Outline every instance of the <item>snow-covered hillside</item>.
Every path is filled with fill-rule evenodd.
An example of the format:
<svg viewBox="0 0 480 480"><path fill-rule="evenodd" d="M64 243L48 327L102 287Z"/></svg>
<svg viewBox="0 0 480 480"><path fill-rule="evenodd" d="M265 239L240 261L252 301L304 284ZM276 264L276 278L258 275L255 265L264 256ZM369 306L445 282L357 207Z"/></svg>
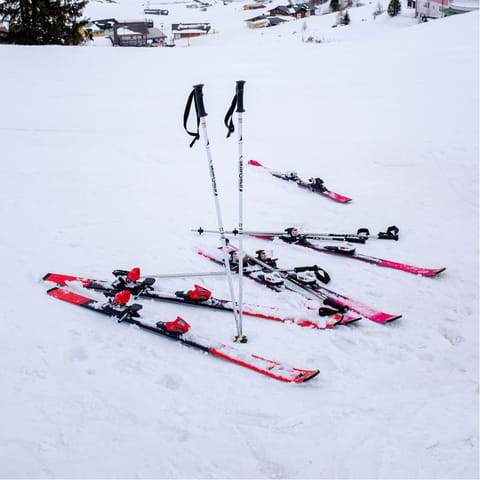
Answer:
<svg viewBox="0 0 480 480"><path fill-rule="evenodd" d="M245 28L242 3L216 4L205 13L163 3L171 13L161 21L210 21L218 33L169 48L133 49L85 47L0 47L2 101L0 123L0 244L2 255L0 332L1 368L0 478L478 478L478 13L471 13L418 25L406 9L400 18L371 17L375 2L350 13L352 25L331 29L335 15L308 18L306 29L323 43L301 43L302 21L260 31ZM255 159L278 170L296 170L301 177L320 176L331 189L354 198L345 206L271 177L252 167L245 167L245 228L279 230L294 224L306 231L349 232L366 226L374 233L394 224L400 228L400 241L372 241L356 247L359 252L426 267L448 267L439 277L426 278L257 239L244 240L249 251L271 248L282 266L319 264L333 276L328 287L403 318L385 326L364 319L350 327L316 330L244 317L244 330L250 341L236 348L304 368L321 369L318 377L303 385L286 384L46 296L43 274L54 272L109 279L112 269L140 266L145 274L212 271L219 268L195 253L199 247L214 250L219 238L194 235L191 228L217 226L205 151L200 141L191 150L183 126L183 109L193 84L203 83L210 141L226 228L237 224L237 140L226 136L223 119L238 80L245 80L244 159ZM236 331L233 315L143 300L143 317L153 322L183 316L192 326L191 334L232 345ZM245 281L245 300L298 312L298 298ZM122 1L117 4L92 2L85 13L92 18L135 18L143 15L141 3ZM198 282L225 299L229 292L223 277L157 280L162 289L186 289Z"/></svg>

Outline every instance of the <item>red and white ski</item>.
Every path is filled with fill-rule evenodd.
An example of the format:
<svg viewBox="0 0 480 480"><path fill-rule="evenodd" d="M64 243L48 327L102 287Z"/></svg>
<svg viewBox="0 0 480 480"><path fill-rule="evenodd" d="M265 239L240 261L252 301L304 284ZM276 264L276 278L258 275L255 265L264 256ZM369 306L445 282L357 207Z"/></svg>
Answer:
<svg viewBox="0 0 480 480"><path fill-rule="evenodd" d="M171 292L151 288L151 284L144 286L144 282L133 281L121 283L121 288L128 289L134 296L162 301L177 303L231 312L233 309L231 300L221 299L211 296L211 292L203 287L196 285L191 290ZM310 327L316 329L328 329L340 324L350 323L361 319L339 314L335 314L327 317L322 320L313 318L314 315L282 316L280 308L244 303L242 313L249 316L290 324L294 324L304 327ZM53 273L49 273L44 276L44 280L60 286L67 286L73 282L79 282L82 287L103 292L111 296L120 290L111 282L106 281ZM127 271L114 271L123 273L129 275Z"/></svg>
<svg viewBox="0 0 480 480"><path fill-rule="evenodd" d="M364 255L356 252L355 249L349 248L344 248L336 246L321 246L313 243L306 239L302 239L301 241L295 241L295 239L287 236L251 235L250 236L267 240L273 240L277 238L288 244L296 245L314 250L320 252L361 261L372 264L402 271L422 276L435 276L444 271L447 267L439 268L425 268L392 261L372 256Z"/></svg>
<svg viewBox="0 0 480 480"><path fill-rule="evenodd" d="M284 382L297 383L303 383L314 378L320 370L308 370L300 369L256 355L247 353L228 345L222 344L211 345L207 342L188 335L189 325L179 317L175 320L170 322L157 322L154 326L139 319L141 306L137 304L130 305L108 302L103 303L93 299L62 288L55 287L46 292L52 297L109 316L115 317L121 322L135 325L142 329L170 339L209 354L223 359Z"/></svg>
<svg viewBox="0 0 480 480"><path fill-rule="evenodd" d="M313 300L318 300L318 296L322 297L325 304L329 305L329 302L335 303L346 308L344 310L350 310L355 312L363 317L375 322L386 323L401 318L401 315L394 315L380 311L374 308L324 287L318 284L314 285L300 285L300 282L295 280L295 271L270 268L269 271L277 273L286 280L284 284L280 285L271 285L266 282L261 269L255 272L244 272L244 275L262 284L275 291L279 292L286 289L298 293L302 292L297 288L292 288L289 283L292 282L303 290L302 295ZM199 254L218 264L223 266L223 262L220 258L203 251L198 251ZM254 261L260 263L253 256L247 256Z"/></svg>
<svg viewBox="0 0 480 480"><path fill-rule="evenodd" d="M325 196L340 203L349 203L352 199L343 195L334 192L326 188L320 178L315 178L308 182L305 181L300 178L294 173L284 173L272 169L254 160L250 160L247 164L254 166L261 167L274 177L287 181L292 181L300 187Z"/></svg>

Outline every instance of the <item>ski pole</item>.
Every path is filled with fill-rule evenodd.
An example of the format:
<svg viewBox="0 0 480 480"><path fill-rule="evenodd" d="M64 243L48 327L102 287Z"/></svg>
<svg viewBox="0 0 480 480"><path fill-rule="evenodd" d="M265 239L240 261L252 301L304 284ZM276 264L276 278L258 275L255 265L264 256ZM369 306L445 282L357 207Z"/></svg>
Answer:
<svg viewBox="0 0 480 480"><path fill-rule="evenodd" d="M244 344L248 339L243 335L242 326L239 320L238 305L236 301L230 264L226 240L220 206L218 192L208 134L206 118L207 114L204 104L203 97L203 84L198 84L193 86L193 90L187 103L187 108L191 102L192 97L194 98L197 120L197 125L201 124L206 153L215 205L220 237L222 246L227 274L227 279L233 307L233 314L235 319L237 330L237 335L236 340ZM186 118L188 114L186 107L184 118L184 127L186 124ZM197 130L195 138L191 145L199 138L199 134Z"/></svg>
<svg viewBox="0 0 480 480"><path fill-rule="evenodd" d="M245 112L243 99L244 93L244 87L245 81L241 80L236 82L236 92L231 105L225 117L225 124L228 130L227 139L234 130L232 118L234 109L236 110L238 117L238 195L239 207L238 218L239 246L238 250L239 262L239 278L238 282L239 288L239 320L240 326L242 325L243 297L243 271L244 267L243 254L243 238L242 234L243 230L243 113Z"/></svg>
<svg viewBox="0 0 480 480"><path fill-rule="evenodd" d="M239 246L239 307L240 325L242 325L243 293L243 242L243 172L243 113L245 112L243 102L244 87L245 81L240 80L236 82L236 90L238 123L238 164L239 186L239 209L238 228L240 233Z"/></svg>
<svg viewBox="0 0 480 480"><path fill-rule="evenodd" d="M154 274L150 275L144 274L139 278L182 278L193 277L216 276L222 276L227 275L226 271L219 272L199 272L195 273L191 272L184 273L164 274Z"/></svg>
<svg viewBox="0 0 480 480"><path fill-rule="evenodd" d="M399 240L399 229L395 226L389 226L386 230L386 232L380 232L376 235L372 235L367 228L361 228L356 231L358 232L353 234L343 233L298 233L298 236L311 239L328 241L332 240L345 241L349 241L353 243L364 243L368 239L382 239ZM253 231L243 230L241 234L251 236L272 236L274 237L290 235L288 231L296 227L288 227L283 232L273 231ZM217 230L204 229L200 227L197 229L192 229L190 230L200 234L207 233L218 233ZM227 234L239 235L240 231L237 229L232 229L234 230L224 232Z"/></svg>

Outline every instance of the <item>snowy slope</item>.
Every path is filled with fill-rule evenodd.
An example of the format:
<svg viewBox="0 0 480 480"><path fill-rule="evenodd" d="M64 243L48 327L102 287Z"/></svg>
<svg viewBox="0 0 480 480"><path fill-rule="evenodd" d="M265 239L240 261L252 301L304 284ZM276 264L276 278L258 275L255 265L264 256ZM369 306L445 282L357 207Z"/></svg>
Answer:
<svg viewBox="0 0 480 480"><path fill-rule="evenodd" d="M238 20L244 18L240 3L210 7L209 12L192 12L183 5L170 5L169 21L199 21L206 13L219 33L169 49L0 47L2 114L0 121L0 239L4 271L0 281L3 302L0 316L1 384L0 477L12 478L477 478L478 470L478 14L472 13L419 25L408 14L396 19L381 17L333 30L334 15L308 19L308 28L316 37L330 40L320 44L301 43L301 21L262 31L250 31ZM237 347L303 368L320 368L321 374L306 385L287 385L47 297L41 277L49 271L109 279L111 269L141 266L144 273L215 271L216 267L195 253L198 247L214 250L217 237L197 237L190 228L217 226L203 142L190 149L182 124L183 109L192 85L203 82L208 125L225 225L233 228L237 220L237 146L235 137L226 140L223 118L238 79L246 80L244 154L280 170L294 169L302 176L321 176L331 189L353 197L353 203L341 206L245 166L245 227L279 230L294 224L310 231L352 231L365 226L376 232L394 223L401 228L399 242L372 241L358 251L426 267L448 267L438 278L426 278L253 239L244 242L250 251L269 247L285 266L317 263L332 274L331 288L404 318L386 326L363 320L353 327L319 331L244 318L248 344ZM155 321L184 317L197 335L230 344L236 329L231 315L144 301L144 316ZM290 310L298 308L297 299L245 282L245 299ZM142 5L94 3L89 5L89 17L139 17ZM229 292L222 277L159 281L166 288L187 288L198 281L225 299Z"/></svg>

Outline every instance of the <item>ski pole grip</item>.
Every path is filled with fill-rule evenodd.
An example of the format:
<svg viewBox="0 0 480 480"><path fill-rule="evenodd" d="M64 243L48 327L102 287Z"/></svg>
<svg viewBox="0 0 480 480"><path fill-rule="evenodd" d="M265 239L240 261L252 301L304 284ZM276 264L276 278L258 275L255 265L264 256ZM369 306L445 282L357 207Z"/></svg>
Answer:
<svg viewBox="0 0 480 480"><path fill-rule="evenodd" d="M203 84L199 84L193 86L194 95L196 108L197 108L197 114L199 118L205 117L207 116L207 112L206 112L203 100Z"/></svg>
<svg viewBox="0 0 480 480"><path fill-rule="evenodd" d="M328 297L322 302L326 305L331 307L342 313L346 312L349 308L346 306Z"/></svg>
<svg viewBox="0 0 480 480"><path fill-rule="evenodd" d="M365 244L366 242L366 237L365 237L361 235L360 236L356 235L358 236L345 236L344 240L347 242L354 243L358 243Z"/></svg>
<svg viewBox="0 0 480 480"><path fill-rule="evenodd" d="M245 112L243 101L244 97L244 89L245 81L241 80L236 82L236 88L237 106L236 111L239 112Z"/></svg>

